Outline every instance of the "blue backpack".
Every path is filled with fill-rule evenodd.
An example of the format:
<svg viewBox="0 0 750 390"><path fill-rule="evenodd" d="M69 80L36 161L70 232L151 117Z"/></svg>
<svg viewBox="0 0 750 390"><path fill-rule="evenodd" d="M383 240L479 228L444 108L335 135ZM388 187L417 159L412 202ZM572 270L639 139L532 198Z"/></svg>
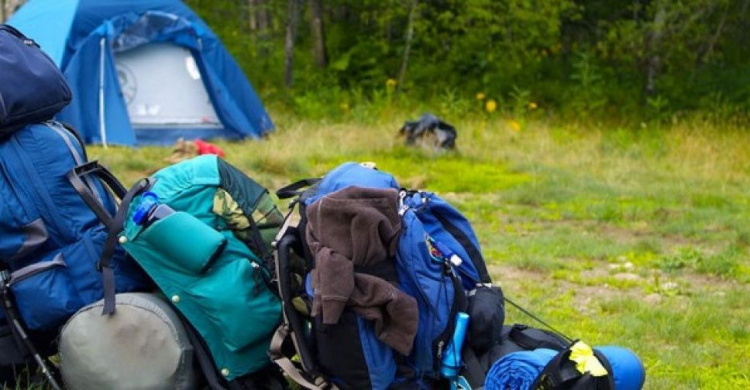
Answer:
<svg viewBox="0 0 750 390"><path fill-rule="evenodd" d="M433 193L402 190L392 175L355 163L346 163L331 171L321 181L307 180L293 184L278 191L279 198L297 197L291 206L300 205L300 223L283 230L277 243L277 275L285 322L278 330L270 355L295 381L308 388L322 388L331 384L343 389L428 388L447 381L440 374L441 360L453 336L458 312L471 312L470 295L491 282L477 239L468 221L453 207ZM387 279L389 263L361 272L382 277L416 300L418 311L418 326L410 353L404 356L380 340L372 322L347 309L339 322L331 327L322 325L320 319L310 315L310 301L315 292L310 286L309 275L316 265L316 259L305 239L308 221L306 210L325 197L351 187L387 189L398 192L398 202L394 206L400 215L401 227L397 250L392 262L396 278ZM502 326L502 318L495 317L501 323L492 325L499 330ZM290 358L293 354L300 356L294 364ZM295 347L284 350L285 343ZM479 331L473 338L480 340Z"/></svg>
<svg viewBox="0 0 750 390"><path fill-rule="evenodd" d="M4 206L0 210L0 262L9 273L8 286L24 324L29 330L54 331L80 308L101 299L104 291L102 274L97 267L108 233L107 228L83 200L68 178L72 170L87 161L85 151L73 132L56 121L24 126L0 143L0 193ZM145 287L141 273L137 265L118 246L111 260L117 292L133 291ZM115 206L111 195L98 180L84 175L83 182L101 203L103 208L113 213Z"/></svg>
<svg viewBox="0 0 750 390"><path fill-rule="evenodd" d="M87 169L94 163L88 163L85 149L75 131L49 119L70 101L70 91L58 69L36 44L11 27L2 25L0 29L0 71L3 81L0 85L0 202L0 291L3 303L0 307L0 386L3 380L3 366L19 365L34 350L45 356L60 326L80 308L102 298L104 289L103 275L110 275L117 292L135 291L145 287L143 274L121 248L113 247L110 265L100 273L99 263L109 231L88 203L95 202L102 213L113 214L115 206L110 192ZM108 186L117 191L125 191L113 177L107 177ZM78 194L81 187L92 197L87 201ZM19 336L24 334L28 336L21 343Z"/></svg>

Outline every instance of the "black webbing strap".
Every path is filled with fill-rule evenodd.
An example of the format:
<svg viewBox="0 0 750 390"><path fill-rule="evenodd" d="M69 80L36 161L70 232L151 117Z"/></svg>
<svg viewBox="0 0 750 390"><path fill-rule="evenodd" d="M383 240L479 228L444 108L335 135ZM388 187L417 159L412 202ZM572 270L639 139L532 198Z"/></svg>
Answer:
<svg viewBox="0 0 750 390"><path fill-rule="evenodd" d="M572 344L573 340L547 323L537 316L522 307L505 296L503 298L505 302L509 303L528 316L548 328L552 331L559 335L567 341Z"/></svg>
<svg viewBox="0 0 750 390"><path fill-rule="evenodd" d="M461 371L461 376L463 377L468 381L472 388L478 388L483 386L485 382L487 369L483 367L479 359L474 351L468 343L464 343L462 351L462 357L463 367Z"/></svg>
<svg viewBox="0 0 750 390"><path fill-rule="evenodd" d="M110 261L114 253L118 240L118 235L123 231L125 219L127 216L129 206L134 196L151 186L151 181L148 179L141 179L128 191L122 199L120 206L108 227L108 235L100 258L97 267L102 273L103 278L104 296L104 307L102 315L108 315L115 312L115 284L114 271L110 264Z"/></svg>
<svg viewBox="0 0 750 390"><path fill-rule="evenodd" d="M514 324L509 332L508 337L516 344L526 350L533 350L539 348L545 348L560 351L566 348L571 343L555 332L549 332L539 329L531 328L525 325ZM537 337L533 334L533 332L539 332Z"/></svg>
<svg viewBox="0 0 750 390"><path fill-rule="evenodd" d="M290 184L277 190L276 194L279 199L289 199L301 195L304 191L302 190L319 182L322 178L306 178Z"/></svg>
<svg viewBox="0 0 750 390"><path fill-rule="evenodd" d="M89 187L83 182L82 177L89 175L95 175L110 188L116 197L122 199L126 193L126 189L112 173L96 161L91 161L76 167L67 173L67 177L70 183L82 199L104 224L108 229L112 229L112 223L113 217L96 196L93 192L95 189Z"/></svg>

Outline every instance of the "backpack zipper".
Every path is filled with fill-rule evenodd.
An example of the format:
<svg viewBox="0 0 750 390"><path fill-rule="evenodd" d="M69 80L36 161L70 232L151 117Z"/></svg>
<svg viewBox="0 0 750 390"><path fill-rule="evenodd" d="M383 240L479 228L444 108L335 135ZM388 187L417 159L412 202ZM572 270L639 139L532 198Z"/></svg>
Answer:
<svg viewBox="0 0 750 390"><path fill-rule="evenodd" d="M253 279L255 283L253 287L253 295L257 297L260 293L260 284L265 283L263 275L259 275L260 272L263 272L260 265L256 261L251 261L250 263L253 270Z"/></svg>

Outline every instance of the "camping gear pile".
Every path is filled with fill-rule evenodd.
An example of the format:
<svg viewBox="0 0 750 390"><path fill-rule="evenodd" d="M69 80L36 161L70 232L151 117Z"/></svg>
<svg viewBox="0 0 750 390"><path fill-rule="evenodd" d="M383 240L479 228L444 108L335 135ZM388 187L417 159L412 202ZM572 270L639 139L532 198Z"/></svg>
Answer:
<svg viewBox="0 0 750 390"><path fill-rule="evenodd" d="M24 386L16 380L34 380L38 371L52 388L247 389L287 389L290 380L307 389L427 389L431 388L606 389L628 390L641 388L645 377L639 358L620 347L592 347L554 332L505 324L505 298L501 289L492 283L478 240L467 218L435 193L401 188L394 177L370 164L344 163L319 179L305 179L277 191L279 198L292 200L288 215L281 214L268 190L216 155L207 154L168 166L127 189L97 161L88 162L84 145L74 130L50 119L70 100L70 91L61 73L35 43L11 27L0 26L0 73L23 84L0 82L0 197L5 204L0 213L0 384Z"/></svg>

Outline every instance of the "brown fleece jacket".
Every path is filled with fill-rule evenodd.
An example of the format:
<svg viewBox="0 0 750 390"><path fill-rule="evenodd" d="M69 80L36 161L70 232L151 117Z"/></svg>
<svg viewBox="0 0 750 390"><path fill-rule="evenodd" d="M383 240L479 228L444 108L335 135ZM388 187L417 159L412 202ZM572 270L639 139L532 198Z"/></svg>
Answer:
<svg viewBox="0 0 750 390"><path fill-rule="evenodd" d="M316 262L312 277L314 292L312 315L322 315L323 324L337 324L344 307L348 306L367 319L375 321L375 330L379 339L404 355L410 354L418 323L418 312L416 300L398 289L392 284L378 277L354 272L354 266L371 267L391 259L396 253L401 224L398 214L398 193L391 189L375 189L356 187L348 187L325 196L308 207L306 238Z"/></svg>

